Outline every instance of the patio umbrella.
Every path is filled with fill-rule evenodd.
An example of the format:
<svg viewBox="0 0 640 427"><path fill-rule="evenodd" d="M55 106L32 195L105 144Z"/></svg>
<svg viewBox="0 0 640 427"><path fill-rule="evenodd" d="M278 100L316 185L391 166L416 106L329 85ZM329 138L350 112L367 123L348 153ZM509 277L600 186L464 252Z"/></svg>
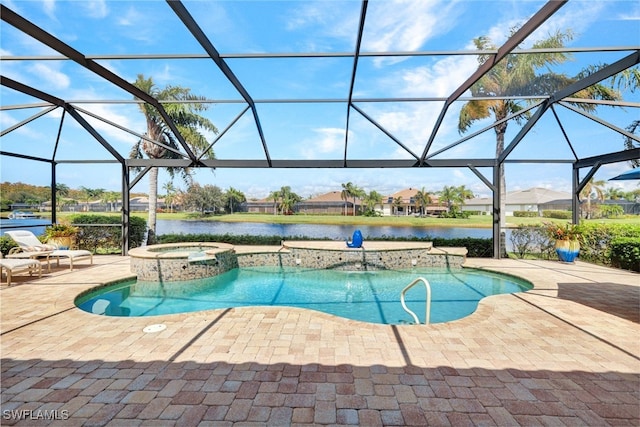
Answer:
<svg viewBox="0 0 640 427"><path fill-rule="evenodd" d="M640 179L640 168L634 168L619 175L609 179L610 180L636 180Z"/></svg>

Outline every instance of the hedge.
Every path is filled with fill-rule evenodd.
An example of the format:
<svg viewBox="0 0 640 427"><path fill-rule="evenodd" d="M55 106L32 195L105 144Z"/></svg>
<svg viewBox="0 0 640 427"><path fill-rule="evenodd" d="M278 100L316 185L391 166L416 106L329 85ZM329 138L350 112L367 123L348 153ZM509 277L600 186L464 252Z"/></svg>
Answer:
<svg viewBox="0 0 640 427"><path fill-rule="evenodd" d="M612 266L633 271L640 272L640 238L624 237L612 240L611 245L611 260Z"/></svg>
<svg viewBox="0 0 640 427"><path fill-rule="evenodd" d="M546 218L565 219L571 219L572 217L572 212L570 211L558 210L543 210L542 215L542 216Z"/></svg>
<svg viewBox="0 0 640 427"><path fill-rule="evenodd" d="M90 215L81 214L69 216L69 221L74 225L79 227L79 231L76 237L76 245L80 248L87 249L95 253L99 251L102 253L120 253L122 237L121 228L121 218L116 216L98 215L92 214ZM129 248L141 246L144 240L146 229L146 220L143 218L131 216L129 226Z"/></svg>
<svg viewBox="0 0 640 427"><path fill-rule="evenodd" d="M289 236L285 237L277 235L267 236L241 235L235 235L225 234L221 235L207 234L166 234L157 236L158 243L202 242L216 242L227 243L237 245L280 245L282 240L335 240L328 238L312 238L304 236ZM381 237L366 237L365 240L378 241L416 241L433 242L433 245L439 247L466 247L468 251L467 257L493 257L493 251L492 239L476 238L461 238L453 239L441 238L419 237L405 238L407 237L397 237L383 236Z"/></svg>
<svg viewBox="0 0 640 427"><path fill-rule="evenodd" d="M536 211L514 211L513 214L514 217L538 217L539 215L540 214Z"/></svg>

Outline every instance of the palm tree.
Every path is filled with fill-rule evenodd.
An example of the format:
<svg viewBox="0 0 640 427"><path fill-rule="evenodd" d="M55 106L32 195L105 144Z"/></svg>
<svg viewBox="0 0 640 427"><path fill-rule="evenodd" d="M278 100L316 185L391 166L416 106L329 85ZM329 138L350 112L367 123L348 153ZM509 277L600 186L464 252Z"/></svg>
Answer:
<svg viewBox="0 0 640 427"><path fill-rule="evenodd" d="M545 49L545 52L525 55L509 54L470 88L473 97L521 96L551 94L586 76L590 71L584 71L573 77L548 71L551 66L561 64L571 59L570 53L548 50L563 47L565 43L573 38L571 31L563 32L559 31L533 44L532 49ZM497 122L524 109L525 104L533 101L520 101L512 99L496 99L494 100L473 100L464 104L460 112L458 127L460 133L466 132L474 122L492 117ZM609 87L597 84L572 95L576 98L589 98L615 100L619 98L618 92ZM499 172L500 186L500 229L505 225L506 186L503 166L501 163ZM504 139L508 122L506 121L495 126L496 140L496 158L500 156L504 150ZM473 40L477 50L496 49L494 44L486 35ZM578 107L587 111L593 111L598 107L594 104L578 103ZM479 55L478 60L481 65L492 59L493 55ZM522 123L529 115L525 113L514 118L517 124ZM518 28L513 28L511 34L516 32ZM543 74L538 74L538 70L543 70Z"/></svg>
<svg viewBox="0 0 640 427"><path fill-rule="evenodd" d="M166 182L163 186L163 190L166 192L165 199L165 203L168 203L170 207L170 212L173 213L173 204L175 200L177 191L172 181L168 181L170 182Z"/></svg>
<svg viewBox="0 0 640 427"><path fill-rule="evenodd" d="M623 71L612 78L612 87L616 86L621 91L628 90L633 93L640 88L640 70L637 66L633 68L630 68ZM624 149L629 150L640 147L640 143L634 141L631 137L625 136L624 139ZM635 134L636 130L640 130L640 120L633 120L625 129L632 134ZM633 169L634 168L640 167L640 159L633 159L629 161Z"/></svg>
<svg viewBox="0 0 640 427"><path fill-rule="evenodd" d="M63 198L69 195L70 190L68 186L64 184L60 183L56 183L55 187L56 195L56 201L58 212L64 206L65 202Z"/></svg>
<svg viewBox="0 0 640 427"><path fill-rule="evenodd" d="M345 203L344 207L345 211L344 215L347 216L348 214L347 202L348 200L352 195L353 189L354 189L354 185L350 182L349 182L345 184L344 183L340 185L342 185L341 198Z"/></svg>
<svg viewBox="0 0 640 427"><path fill-rule="evenodd" d="M232 187L231 187L227 190L226 195L227 196L229 203L230 213L233 214L233 206L242 203L246 201L246 197L245 196L241 191L237 190Z"/></svg>
<svg viewBox="0 0 640 427"><path fill-rule="evenodd" d="M625 197L625 193L622 189L614 187L608 187L610 188L606 188L604 192L604 196L608 199L613 200L623 200Z"/></svg>
<svg viewBox="0 0 640 427"><path fill-rule="evenodd" d="M274 202L274 215L277 215L278 209L278 203L280 199L280 191L272 191L269 195L267 199L269 200L273 200Z"/></svg>
<svg viewBox="0 0 640 427"><path fill-rule="evenodd" d="M450 214L452 209L456 202L458 198L458 194L457 190L455 186L444 186L440 193L440 200L445 201L447 205L447 209Z"/></svg>
<svg viewBox="0 0 640 427"><path fill-rule="evenodd" d="M399 215L399 209L403 204L404 201L402 197L400 196L399 196L393 199L393 206L396 216Z"/></svg>
<svg viewBox="0 0 640 427"><path fill-rule="evenodd" d="M289 214L292 212L294 205L303 199L298 195L291 191L291 186L282 186L279 192L279 197L281 210L283 214Z"/></svg>
<svg viewBox="0 0 640 427"><path fill-rule="evenodd" d="M351 195L353 198L353 216L357 215L356 214L356 201L358 198L362 199L366 194L366 192L361 188L355 185L354 184L351 190Z"/></svg>
<svg viewBox="0 0 640 427"><path fill-rule="evenodd" d="M104 193L103 198L104 202L108 203L109 205L109 211L115 211L114 206L116 202L120 199L120 193L116 191L108 191Z"/></svg>
<svg viewBox="0 0 640 427"><path fill-rule="evenodd" d="M88 188L81 185L80 189L84 194L86 203L85 210L85 211L89 212L89 203L92 199L94 200L101 197L103 193L104 195L105 190L101 188L97 189Z"/></svg>
<svg viewBox="0 0 640 427"><path fill-rule="evenodd" d="M447 204L449 214L457 211L459 206L463 205L467 199L470 199L474 197L473 192L464 185L458 186L445 186L440 193L440 199L445 201Z"/></svg>
<svg viewBox="0 0 640 427"><path fill-rule="evenodd" d="M134 84L138 88L160 101L191 101L186 103L175 103L165 104L165 110L186 142L198 157L209 145L202 131L217 133L217 129L213 123L199 114L208 108L207 104L196 102L206 99L192 94L190 89L168 85L163 89L159 89L154 83L151 77L147 78L140 74ZM151 159L181 158L178 152L178 142L159 112L154 106L146 103L140 103L140 109L146 118L147 128L145 136L149 139L164 144L160 145L143 138L132 148L130 158L142 158L144 154ZM147 244L154 243L156 230L156 216L158 167L152 167L149 172L149 210ZM191 172L187 167L179 170L186 182L190 182ZM209 149L203 156L207 158L214 158L213 152ZM176 171L176 168L167 168L172 179Z"/></svg>
<svg viewBox="0 0 640 427"><path fill-rule="evenodd" d="M594 181L593 178L583 187L583 189L580 193L580 197L585 198L587 202L586 215L587 219L591 218L591 201L594 195L596 200L603 201L605 192L604 189L606 182L603 180Z"/></svg>
<svg viewBox="0 0 640 427"><path fill-rule="evenodd" d="M430 194L426 191L424 187L422 187L422 189L417 192L415 196L415 200L416 204L420 209L421 216L425 216L425 210L426 208L432 201Z"/></svg>

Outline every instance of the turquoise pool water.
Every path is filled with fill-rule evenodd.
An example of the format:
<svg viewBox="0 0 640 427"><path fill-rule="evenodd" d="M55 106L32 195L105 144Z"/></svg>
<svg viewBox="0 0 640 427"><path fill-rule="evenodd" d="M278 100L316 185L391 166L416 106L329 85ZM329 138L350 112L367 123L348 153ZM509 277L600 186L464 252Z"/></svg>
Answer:
<svg viewBox="0 0 640 427"><path fill-rule="evenodd" d="M392 324L414 323L412 317L401 308L400 293L405 286L418 277L423 277L429 281L432 289L431 323L446 322L467 316L475 311L480 300L491 295L526 291L532 287L528 282L509 276L472 269L466 269L453 271L441 269L422 269L364 272L271 267L253 267L235 269L213 278L171 283L143 282L127 282L103 288L77 298L76 305L87 312L112 316L149 316L245 306L288 306L320 311L342 317L371 323ZM426 301L424 285L417 285L406 293L407 306L424 322Z"/></svg>

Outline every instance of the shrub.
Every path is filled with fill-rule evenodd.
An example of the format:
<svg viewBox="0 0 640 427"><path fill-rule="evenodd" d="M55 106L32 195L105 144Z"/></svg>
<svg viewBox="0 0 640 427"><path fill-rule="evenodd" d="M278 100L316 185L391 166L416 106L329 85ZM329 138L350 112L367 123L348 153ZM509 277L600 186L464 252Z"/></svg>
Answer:
<svg viewBox="0 0 640 427"><path fill-rule="evenodd" d="M611 241L611 262L612 266L633 271L640 272L640 238L624 237L618 238Z"/></svg>
<svg viewBox="0 0 640 427"><path fill-rule="evenodd" d="M570 211L554 210L543 210L542 215L542 216L546 218L563 219L571 219L572 217L572 212Z"/></svg>
<svg viewBox="0 0 640 427"><path fill-rule="evenodd" d="M510 239L516 255L523 259L526 254L535 255L544 259L552 259L556 258L555 245L555 239L549 233L547 227L543 225L533 226L526 226L522 224L518 228L512 230Z"/></svg>
<svg viewBox="0 0 640 427"><path fill-rule="evenodd" d="M5 256L6 256L12 248L17 247L18 247L17 243L11 238L7 235L4 235L0 236L0 251L4 257Z"/></svg>
<svg viewBox="0 0 640 427"><path fill-rule="evenodd" d="M611 265L611 244L613 240L625 237L636 237L640 235L640 225L624 224L608 224L588 223L583 226L583 234L581 244L580 258L585 261L607 265Z"/></svg>
<svg viewBox="0 0 640 427"><path fill-rule="evenodd" d="M514 211L513 214L514 217L538 217L539 215L537 211Z"/></svg>
<svg viewBox="0 0 640 427"><path fill-rule="evenodd" d="M622 206L618 205L600 205L597 213L598 217L609 218L620 217L624 215L624 210Z"/></svg>
<svg viewBox="0 0 640 427"><path fill-rule="evenodd" d="M225 234L221 235L213 234L166 234L157 236L157 243L161 244L168 243L195 242L216 242L227 243L237 245L279 245L284 238L281 236L275 235L269 236L247 235L239 235ZM309 240L308 238L300 237L290 237L289 239L294 238L297 240Z"/></svg>
<svg viewBox="0 0 640 427"><path fill-rule="evenodd" d="M519 228L511 230L510 240L516 255L520 258L524 258L526 254L531 253L534 249L534 243L535 241L534 236L537 232L536 228L532 227L527 227L520 223Z"/></svg>
<svg viewBox="0 0 640 427"><path fill-rule="evenodd" d="M76 240L78 247L90 250L94 252L120 253L122 237L121 230L121 218L116 216L100 215L84 215L83 214L70 216L69 221L79 228ZM141 246L143 241L146 230L146 223L145 219L138 217L130 217L129 232L130 236L129 243L130 248Z"/></svg>

